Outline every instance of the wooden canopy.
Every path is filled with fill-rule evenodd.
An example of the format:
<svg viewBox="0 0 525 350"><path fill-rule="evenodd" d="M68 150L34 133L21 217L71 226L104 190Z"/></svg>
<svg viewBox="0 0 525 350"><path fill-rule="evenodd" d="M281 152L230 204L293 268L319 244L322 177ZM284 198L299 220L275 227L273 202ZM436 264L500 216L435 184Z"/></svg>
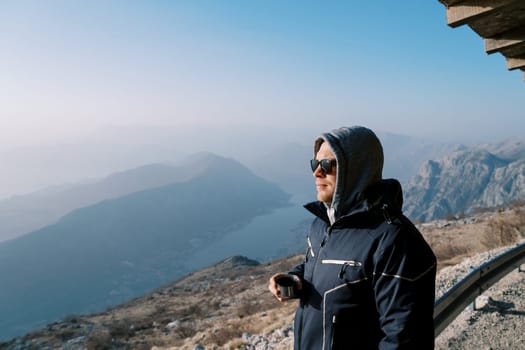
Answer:
<svg viewBox="0 0 525 350"><path fill-rule="evenodd" d="M486 53L491 54L497 52L501 53L506 59L508 70L512 70L519 69L524 72L524 81L525 79L525 0L438 0L446 6L446 14L447 24L454 28L466 24L484 40Z"/></svg>

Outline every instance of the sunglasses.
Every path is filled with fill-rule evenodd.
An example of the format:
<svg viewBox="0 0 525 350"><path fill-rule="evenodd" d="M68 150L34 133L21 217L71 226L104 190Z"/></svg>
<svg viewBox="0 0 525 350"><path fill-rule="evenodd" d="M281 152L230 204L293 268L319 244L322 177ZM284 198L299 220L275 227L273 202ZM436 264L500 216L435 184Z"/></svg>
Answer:
<svg viewBox="0 0 525 350"><path fill-rule="evenodd" d="M333 166L336 166L336 160L334 159L321 159L323 160L312 159L310 162L312 172L316 172L315 171L319 165L321 167L321 171L323 175L330 174L332 171Z"/></svg>

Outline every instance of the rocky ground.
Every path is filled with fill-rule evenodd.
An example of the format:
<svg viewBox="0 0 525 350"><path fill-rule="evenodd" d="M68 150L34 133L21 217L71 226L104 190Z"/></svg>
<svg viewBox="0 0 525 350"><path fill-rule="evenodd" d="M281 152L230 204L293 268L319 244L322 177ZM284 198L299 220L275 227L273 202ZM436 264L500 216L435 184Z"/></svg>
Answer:
<svg viewBox="0 0 525 350"><path fill-rule="evenodd" d="M525 349L525 271L521 272L516 269L476 299L475 308L471 305L462 312L436 339L436 349L451 349L456 350L469 349L484 350L507 349ZM474 266L477 266L493 257L500 250L489 253L483 253L467 259L457 266L447 268L441 271L439 279L445 288L455 278L460 278ZM521 268L525 270L525 263Z"/></svg>

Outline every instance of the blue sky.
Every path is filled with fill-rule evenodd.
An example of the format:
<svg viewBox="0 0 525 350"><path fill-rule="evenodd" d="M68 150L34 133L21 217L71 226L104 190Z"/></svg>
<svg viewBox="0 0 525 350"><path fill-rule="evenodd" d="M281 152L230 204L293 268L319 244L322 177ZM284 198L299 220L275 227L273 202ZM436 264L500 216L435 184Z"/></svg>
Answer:
<svg viewBox="0 0 525 350"><path fill-rule="evenodd" d="M81 135L105 126L151 125L180 128L193 126L249 128L265 126L325 131L343 125L363 124L377 130L431 138L464 141L495 141L512 136L523 136L525 125L522 109L525 87L522 71L507 72L502 55L485 55L482 40L466 26L453 29L446 25L444 6L436 0L382 1L218 1L147 1L1 0L0 8L0 147L52 142Z"/></svg>

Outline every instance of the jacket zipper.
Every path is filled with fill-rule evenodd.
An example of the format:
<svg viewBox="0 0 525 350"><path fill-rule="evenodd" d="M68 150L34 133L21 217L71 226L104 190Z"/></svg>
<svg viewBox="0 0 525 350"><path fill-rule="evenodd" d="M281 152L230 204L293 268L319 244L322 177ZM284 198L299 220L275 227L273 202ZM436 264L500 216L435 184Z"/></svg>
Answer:
<svg viewBox="0 0 525 350"><path fill-rule="evenodd" d="M320 244L319 250L318 251L318 255L321 256L321 254L320 254L323 247L325 246L326 242L330 235L332 230L332 226L328 226L325 231L325 233L323 238ZM319 260L316 260L314 266L312 270L312 275L311 273L312 278L311 279L313 283L313 276L314 278L316 268L319 262Z"/></svg>
<svg viewBox="0 0 525 350"><path fill-rule="evenodd" d="M332 230L332 226L328 226L325 232L325 234L322 241L321 240L320 248L324 247L325 243L326 245L326 240L328 239L330 235Z"/></svg>
<svg viewBox="0 0 525 350"><path fill-rule="evenodd" d="M326 229L324 236L320 244L317 255L319 256L322 254L320 254L322 249L325 245L327 240L331 233L332 229L331 225L330 227L329 225ZM317 265L320 263L319 260L316 259L310 275L309 274L311 282L313 283L314 282L313 279ZM314 256L313 249L310 251L312 252L312 256Z"/></svg>

